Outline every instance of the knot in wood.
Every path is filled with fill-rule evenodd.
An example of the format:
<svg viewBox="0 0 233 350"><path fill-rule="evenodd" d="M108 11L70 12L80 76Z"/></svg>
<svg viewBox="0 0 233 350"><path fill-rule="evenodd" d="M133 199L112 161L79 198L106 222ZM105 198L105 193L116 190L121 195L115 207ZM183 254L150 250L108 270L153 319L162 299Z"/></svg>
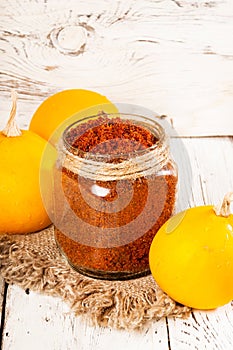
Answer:
<svg viewBox="0 0 233 350"><path fill-rule="evenodd" d="M69 25L67 26L53 29L50 35L51 43L52 41L53 46L61 52L61 53L71 55L79 55L79 54L84 52L84 49L86 44L87 38L87 34L86 30L83 26L79 25Z"/></svg>

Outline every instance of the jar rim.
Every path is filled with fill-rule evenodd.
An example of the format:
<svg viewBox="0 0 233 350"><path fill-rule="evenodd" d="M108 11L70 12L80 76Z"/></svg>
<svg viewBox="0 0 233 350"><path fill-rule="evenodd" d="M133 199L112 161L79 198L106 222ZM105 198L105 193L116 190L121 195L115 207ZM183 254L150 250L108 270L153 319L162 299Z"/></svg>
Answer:
<svg viewBox="0 0 233 350"><path fill-rule="evenodd" d="M132 113L123 113L120 112L116 113L102 113L88 116L74 122L65 128L62 137L63 144L67 150L75 156L77 155L78 157L91 159L98 160L105 162L109 160L119 159L120 158L125 159L138 157L160 148L167 140L167 136L164 128L155 120L149 117L138 114ZM84 123L91 119L94 119L100 117L120 118L123 116L125 119L122 120L129 120L139 125L149 131L156 136L157 140L154 144L147 148L126 153L121 152L112 154L93 153L88 151L84 151L72 146L67 139L67 135L70 130L76 126ZM136 121L140 118L140 123Z"/></svg>

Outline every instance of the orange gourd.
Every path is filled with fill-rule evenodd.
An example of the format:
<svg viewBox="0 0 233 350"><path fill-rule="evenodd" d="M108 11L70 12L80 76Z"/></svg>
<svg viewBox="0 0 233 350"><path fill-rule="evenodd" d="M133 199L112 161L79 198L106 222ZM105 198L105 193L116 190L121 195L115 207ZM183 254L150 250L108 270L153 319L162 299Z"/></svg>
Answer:
<svg viewBox="0 0 233 350"><path fill-rule="evenodd" d="M28 130L20 130L15 123L16 103L17 97L14 91L12 93L13 104L10 117L5 129L0 132L0 233L25 233L37 231L46 227L50 224L50 220L44 208L40 192L39 175L41 158L46 145L46 141L34 133Z"/></svg>
<svg viewBox="0 0 233 350"><path fill-rule="evenodd" d="M227 303L233 298L233 216L230 212L230 203L233 198L233 193L226 195L221 206L216 209L212 206L202 206L189 209L176 215L167 221L160 229L157 233L151 245L149 256L150 268L154 278L163 291L175 300L182 304L195 308L202 309L212 309Z"/></svg>
<svg viewBox="0 0 233 350"><path fill-rule="evenodd" d="M61 91L47 98L38 108L35 112L30 122L29 129L54 144L60 136L65 127L69 125L73 122L90 115L95 115L103 111L106 113L117 113L118 111L116 107L104 96L96 92L88 90L78 89L70 89ZM56 138L56 140L51 141L54 132L59 129L59 133ZM66 119L68 123L65 123Z"/></svg>

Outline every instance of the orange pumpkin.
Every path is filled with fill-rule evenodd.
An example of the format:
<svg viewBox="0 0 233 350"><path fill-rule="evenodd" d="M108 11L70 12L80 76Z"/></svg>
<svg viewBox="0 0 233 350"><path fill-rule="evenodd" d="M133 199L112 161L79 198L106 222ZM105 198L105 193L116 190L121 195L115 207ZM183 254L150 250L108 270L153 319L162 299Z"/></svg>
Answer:
<svg viewBox="0 0 233 350"><path fill-rule="evenodd" d="M35 112L30 122L29 129L47 140L51 138L54 132L62 125L62 130L60 130L59 137L63 129L72 122L70 119L73 115L73 121L87 116L97 114L103 111L106 113L117 113L117 108L104 96L94 91L79 89L72 89L68 90L64 90L51 96L44 101ZM63 122L69 118L67 125Z"/></svg>
<svg viewBox="0 0 233 350"><path fill-rule="evenodd" d="M175 300L182 304L195 308L202 309L212 309L228 303L233 297L233 216L229 209L230 200L233 199L233 193L226 196L220 209L215 212L213 206L203 206L192 208L178 214L167 221L160 229L155 236L150 249L149 258L151 271L154 278L163 291Z"/></svg>
<svg viewBox="0 0 233 350"><path fill-rule="evenodd" d="M43 204L40 192L39 175L41 158L47 142L42 138L31 131L25 130L20 130L15 123L16 99L16 95L13 91L12 95L13 101L13 105L10 118L5 129L0 134L0 165L1 169L0 174L0 233L24 233L37 231L46 227L51 223Z"/></svg>

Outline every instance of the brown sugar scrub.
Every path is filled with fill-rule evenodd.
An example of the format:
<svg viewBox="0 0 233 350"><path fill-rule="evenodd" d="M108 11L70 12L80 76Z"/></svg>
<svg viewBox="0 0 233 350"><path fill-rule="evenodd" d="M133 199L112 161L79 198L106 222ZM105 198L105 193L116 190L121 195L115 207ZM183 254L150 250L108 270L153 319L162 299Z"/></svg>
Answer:
<svg viewBox="0 0 233 350"><path fill-rule="evenodd" d="M176 195L177 175L176 165L170 157L166 134L161 126L154 120L142 116L121 114L86 118L73 124L66 129L60 144L59 155L55 170L54 183L55 188L54 203L55 238L60 249L72 266L78 271L89 276L104 279L126 279L142 276L149 273L149 248L155 234L162 225L173 213Z"/></svg>

